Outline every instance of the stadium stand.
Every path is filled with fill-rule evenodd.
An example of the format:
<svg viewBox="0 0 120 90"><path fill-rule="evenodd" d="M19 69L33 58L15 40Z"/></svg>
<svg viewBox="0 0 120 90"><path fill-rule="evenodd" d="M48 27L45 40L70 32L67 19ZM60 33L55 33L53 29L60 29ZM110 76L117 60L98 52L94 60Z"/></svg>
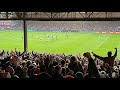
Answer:
<svg viewBox="0 0 120 90"><path fill-rule="evenodd" d="M27 21L27 29L30 30L45 31L59 31L63 32L61 31L66 32L64 31L69 32L67 31L76 32L120 32L119 28L120 22L118 21L114 21L110 22L106 21L102 22L96 21L87 21L89 22L81 21L71 21L73 22L67 21L48 21L50 22L44 21ZM12 25L10 29L11 30L23 30L22 23L22 21L12 21L13 24ZM1 30L5 29L1 27L0 27Z"/></svg>

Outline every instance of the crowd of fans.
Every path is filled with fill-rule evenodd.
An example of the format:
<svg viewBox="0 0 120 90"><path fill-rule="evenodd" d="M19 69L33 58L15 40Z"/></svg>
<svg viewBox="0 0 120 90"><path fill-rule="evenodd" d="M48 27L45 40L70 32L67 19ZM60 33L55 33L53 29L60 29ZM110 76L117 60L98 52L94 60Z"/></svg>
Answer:
<svg viewBox="0 0 120 90"><path fill-rule="evenodd" d="M71 32L120 32L120 31L119 27L120 23L119 21L48 21L50 22L46 21L27 21L27 29L29 30L44 31L53 31L66 32L70 31ZM23 21L12 21L11 27L8 29L13 30L22 30L23 32ZM3 30L4 28L0 26L0 30Z"/></svg>
<svg viewBox="0 0 120 90"><path fill-rule="evenodd" d="M28 29L39 30L46 30L53 31L57 30L60 31L64 31L79 32L105 32L103 31L110 32L119 32L119 28L120 22L116 21L110 22L106 21L102 22L98 21L86 21L88 22L84 21L70 21L72 22L68 21L57 21L59 22L55 21L48 22L44 21L40 22L39 21L37 22L29 21L27 25L28 25Z"/></svg>
<svg viewBox="0 0 120 90"><path fill-rule="evenodd" d="M33 52L34 51L27 53L29 52L18 52L15 48L15 51L8 52L4 51L4 50L0 52L0 78L30 78L39 79L37 78L44 79L48 79L52 78L53 79L72 78L82 79L85 78L119 78L120 74L119 75L120 67L120 61L115 59L117 55L117 48L115 48L115 53L112 57L112 52L108 52L108 57L103 57L99 56L92 52L93 53L88 52L84 53L83 56L79 54L75 56L71 55L59 54L50 54L42 53L44 54ZM93 54L93 58L92 56L91 54Z"/></svg>

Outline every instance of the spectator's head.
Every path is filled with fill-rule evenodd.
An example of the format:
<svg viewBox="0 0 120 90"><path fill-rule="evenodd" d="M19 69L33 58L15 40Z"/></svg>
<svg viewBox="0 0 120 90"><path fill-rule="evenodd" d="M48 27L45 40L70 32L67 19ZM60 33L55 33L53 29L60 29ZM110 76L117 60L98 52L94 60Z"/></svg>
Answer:
<svg viewBox="0 0 120 90"><path fill-rule="evenodd" d="M9 72L2 71L1 73L0 71L0 78L11 78L11 76Z"/></svg>
<svg viewBox="0 0 120 90"><path fill-rule="evenodd" d="M44 63L47 68L48 68L49 62L49 57L46 57Z"/></svg>
<svg viewBox="0 0 120 90"><path fill-rule="evenodd" d="M67 73L71 70L69 68L66 68L66 73Z"/></svg>
<svg viewBox="0 0 120 90"><path fill-rule="evenodd" d="M116 78L117 77L117 73L116 72L112 72L112 78Z"/></svg>
<svg viewBox="0 0 120 90"><path fill-rule="evenodd" d="M59 63L55 60L54 62L53 60L53 66L59 65L57 64Z"/></svg>
<svg viewBox="0 0 120 90"><path fill-rule="evenodd" d="M34 69L34 65L30 64L32 65L29 65L27 72L28 70L28 74L29 76L32 75L32 70Z"/></svg>
<svg viewBox="0 0 120 90"><path fill-rule="evenodd" d="M47 70L46 71L46 66L44 65L42 66L40 66L40 72L46 72Z"/></svg>
<svg viewBox="0 0 120 90"><path fill-rule="evenodd" d="M4 70L5 69L10 65L10 62L8 60L3 66Z"/></svg>
<svg viewBox="0 0 120 90"><path fill-rule="evenodd" d="M62 60L61 63L62 66L66 65L65 64L65 60Z"/></svg>
<svg viewBox="0 0 120 90"><path fill-rule="evenodd" d="M70 70L69 71L67 74L68 75L73 75L74 77L74 71Z"/></svg>
<svg viewBox="0 0 120 90"><path fill-rule="evenodd" d="M68 59L66 59L66 63L70 63L70 60Z"/></svg>
<svg viewBox="0 0 120 90"><path fill-rule="evenodd" d="M74 56L72 56L70 60L72 62L78 61L76 60L78 59Z"/></svg>
<svg viewBox="0 0 120 90"><path fill-rule="evenodd" d="M24 73L28 73L28 68L26 67L24 67L23 70Z"/></svg>
<svg viewBox="0 0 120 90"><path fill-rule="evenodd" d="M55 73L59 74L63 71L62 70L61 66L58 65L54 67L56 68L54 69Z"/></svg>
<svg viewBox="0 0 120 90"><path fill-rule="evenodd" d="M24 67L26 66L26 62L24 60L21 65Z"/></svg>
<svg viewBox="0 0 120 90"><path fill-rule="evenodd" d="M40 66L44 65L44 58L42 57L40 57L40 61L39 64Z"/></svg>
<svg viewBox="0 0 120 90"><path fill-rule="evenodd" d="M39 75L40 73L40 68L35 68L33 74L35 75Z"/></svg>
<svg viewBox="0 0 120 90"><path fill-rule="evenodd" d="M11 78L20 78L16 75L15 75Z"/></svg>
<svg viewBox="0 0 120 90"><path fill-rule="evenodd" d="M77 78L82 79L83 77L83 73L82 72L78 72L75 74Z"/></svg>
<svg viewBox="0 0 120 90"><path fill-rule="evenodd" d="M10 75L13 75L15 72L13 68L14 67L8 66L5 70L5 71L10 73Z"/></svg>
<svg viewBox="0 0 120 90"><path fill-rule="evenodd" d="M112 52L110 50L108 53L108 57L111 57L112 56Z"/></svg>
<svg viewBox="0 0 120 90"><path fill-rule="evenodd" d="M107 75L105 71L101 71L100 74L100 78L107 78Z"/></svg>
<svg viewBox="0 0 120 90"><path fill-rule="evenodd" d="M16 75L20 76L18 77L21 78L22 78L23 74L23 70L21 66L19 66L16 68L16 72L15 70Z"/></svg>
<svg viewBox="0 0 120 90"><path fill-rule="evenodd" d="M27 61L27 67L30 67L28 66L32 64L32 62L31 61Z"/></svg>

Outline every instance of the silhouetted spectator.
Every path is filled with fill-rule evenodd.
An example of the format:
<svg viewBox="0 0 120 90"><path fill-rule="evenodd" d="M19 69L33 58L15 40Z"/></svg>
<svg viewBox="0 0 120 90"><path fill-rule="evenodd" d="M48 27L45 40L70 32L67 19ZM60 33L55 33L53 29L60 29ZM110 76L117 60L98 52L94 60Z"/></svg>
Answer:
<svg viewBox="0 0 120 90"><path fill-rule="evenodd" d="M88 52L86 53L84 53L83 56L88 58L88 70L89 78L96 77L96 78L100 78L100 76L95 63L92 57L91 58L91 54Z"/></svg>
<svg viewBox="0 0 120 90"><path fill-rule="evenodd" d="M23 71L21 66L17 66L16 70L15 71L15 75L16 75L20 78L24 77L23 76Z"/></svg>
<svg viewBox="0 0 120 90"><path fill-rule="evenodd" d="M99 56L92 52L93 56L97 57L99 59L104 61L104 64L107 63L112 67L113 67L115 58L116 58L117 54L117 48L114 49L116 50L114 55L112 57L112 52L110 52L112 51L108 52L108 57L103 57Z"/></svg>

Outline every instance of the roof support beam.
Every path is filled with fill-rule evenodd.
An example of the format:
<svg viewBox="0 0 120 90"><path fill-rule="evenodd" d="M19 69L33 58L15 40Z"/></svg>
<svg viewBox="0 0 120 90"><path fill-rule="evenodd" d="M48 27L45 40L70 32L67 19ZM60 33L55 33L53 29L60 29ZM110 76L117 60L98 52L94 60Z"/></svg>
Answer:
<svg viewBox="0 0 120 90"><path fill-rule="evenodd" d="M28 20L38 20L36 21L41 20L43 21L44 20L52 21L63 20L63 21L68 20L68 21L75 20L73 21L78 20L76 21L80 20L79 21L89 20L87 21L92 20L103 20L101 19L106 20L111 20L109 19L113 20L117 20L118 21L120 17L120 12L0 12L0 20L25 20L23 19Z"/></svg>

